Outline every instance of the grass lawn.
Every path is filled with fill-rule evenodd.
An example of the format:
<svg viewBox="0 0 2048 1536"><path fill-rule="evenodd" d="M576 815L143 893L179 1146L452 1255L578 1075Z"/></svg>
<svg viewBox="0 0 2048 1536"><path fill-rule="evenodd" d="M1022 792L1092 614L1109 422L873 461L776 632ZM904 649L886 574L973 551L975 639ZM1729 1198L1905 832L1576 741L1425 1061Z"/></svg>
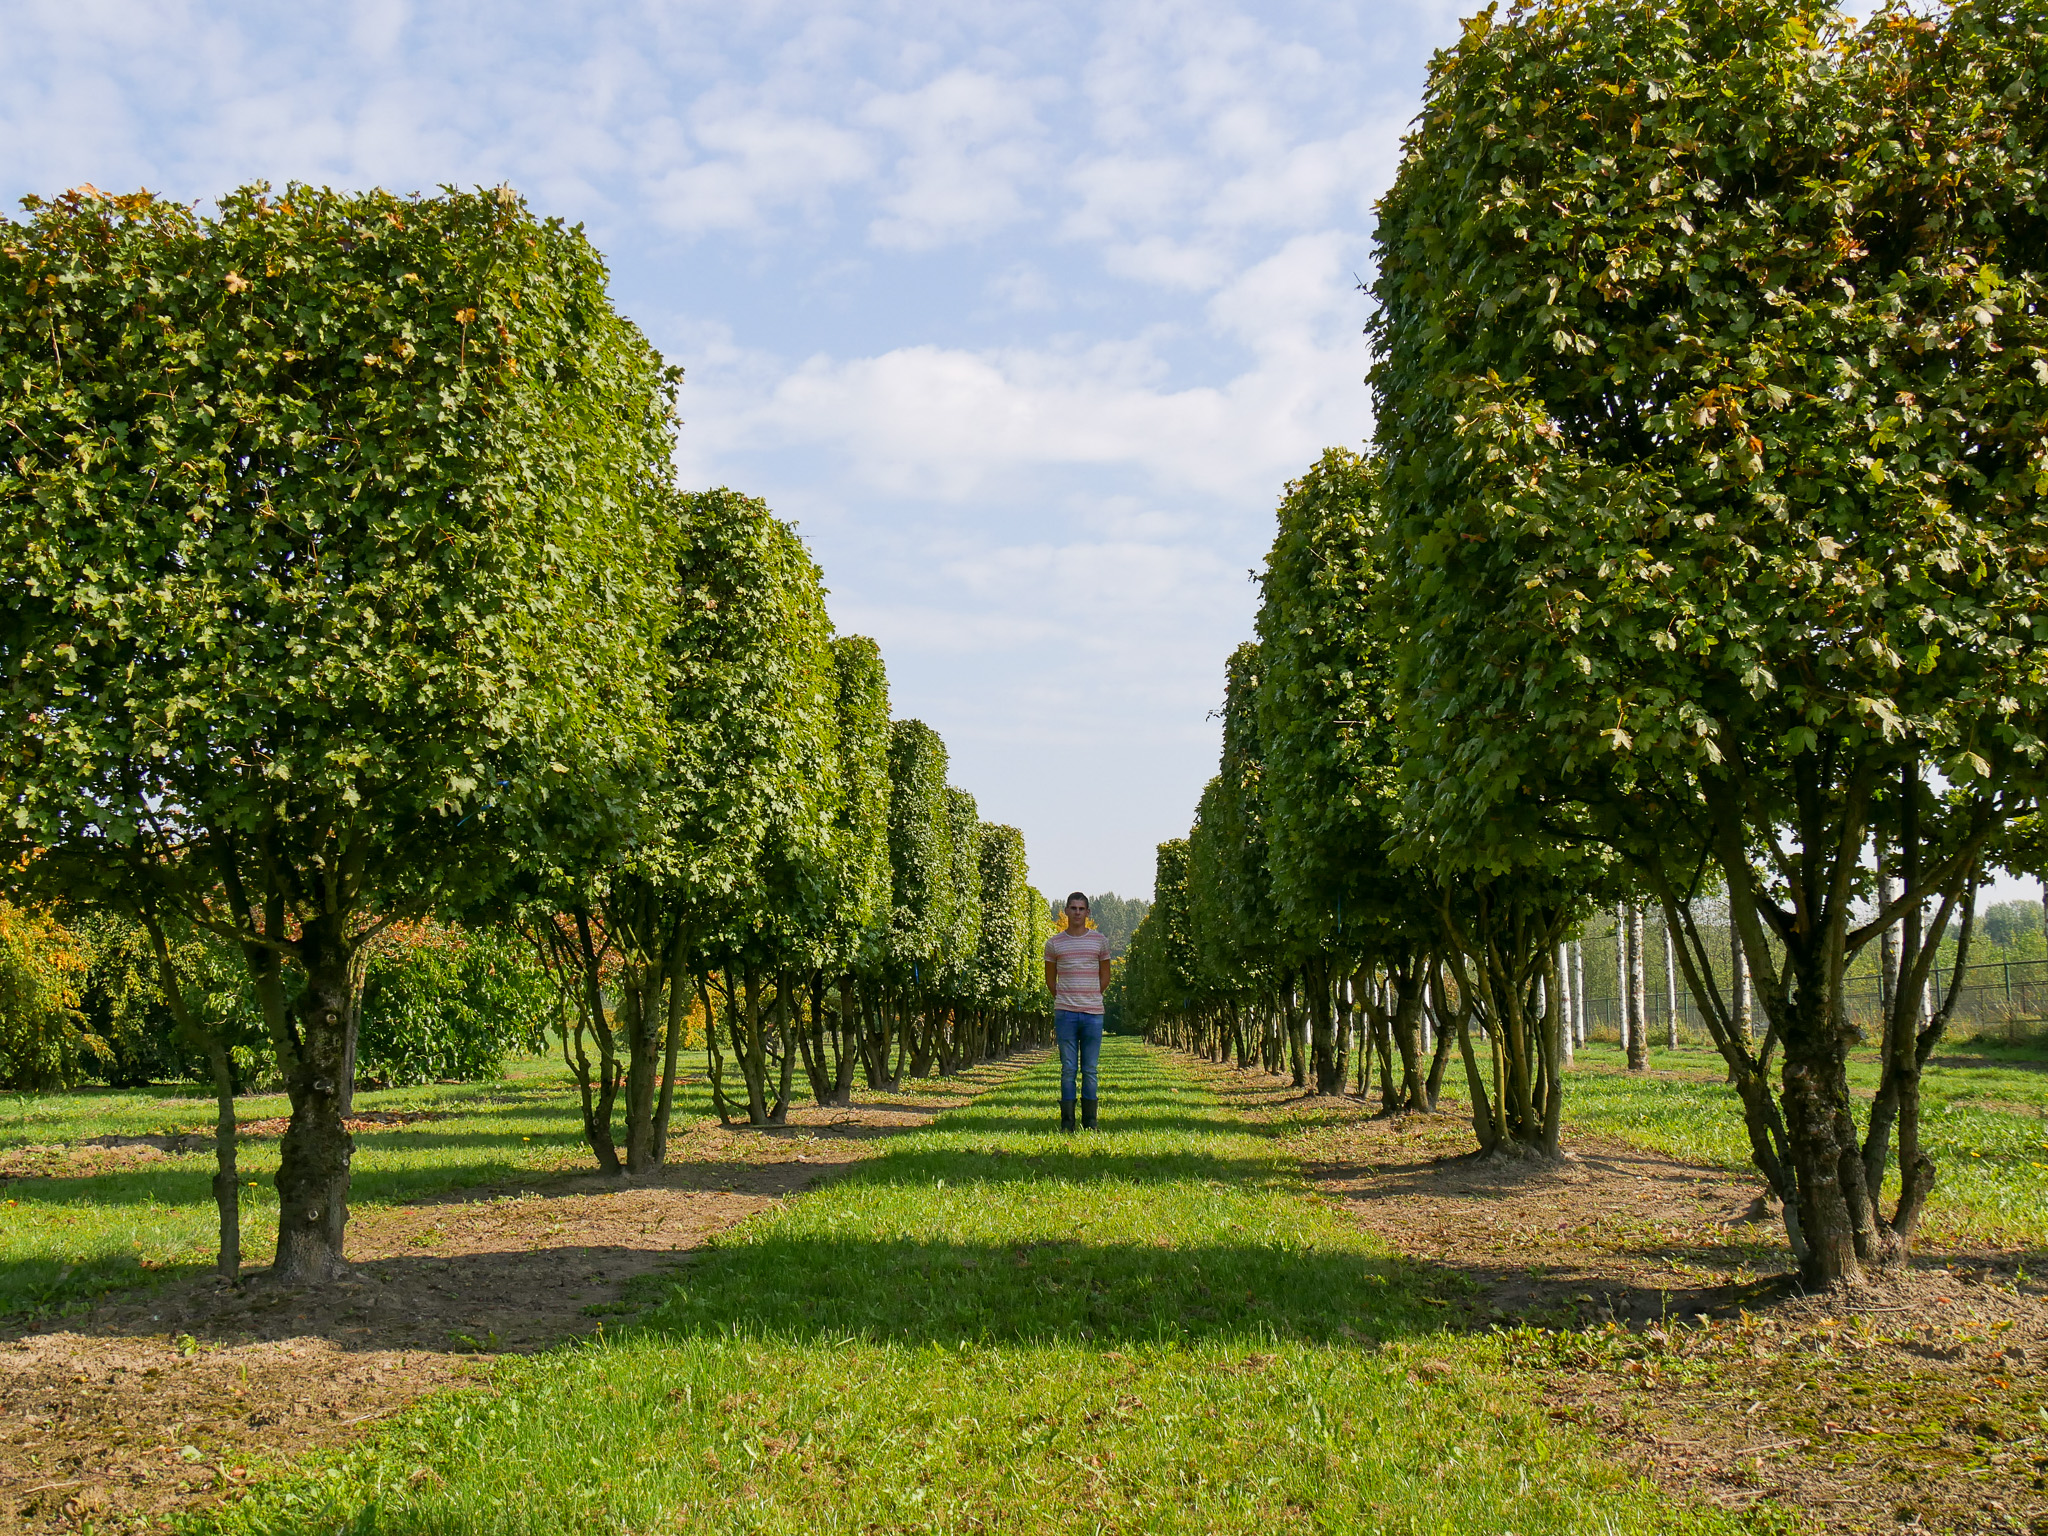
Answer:
<svg viewBox="0 0 2048 1536"><path fill-rule="evenodd" d="M217 1251L217 1218L211 1191L213 1101L197 1093L147 1089L0 1096L0 1157L30 1175L8 1179L0 1208L0 1318L65 1311L99 1293L210 1267ZM357 1133L351 1204L403 1203L452 1188L506 1181L587 1161L573 1087L560 1063L538 1060L513 1064L506 1079L489 1083L358 1092L355 1113L400 1111L443 1117ZM274 1136L244 1139L240 1148L244 1263L267 1265L274 1247L279 1140ZM100 1153L82 1145L94 1137L196 1134L209 1138L202 1150L140 1162L116 1148ZM245 1123L290 1115L288 1100L281 1094L242 1098L237 1114ZM678 1090L680 1121L710 1113L703 1088L694 1084Z"/></svg>
<svg viewBox="0 0 2048 1536"><path fill-rule="evenodd" d="M1923 1138L1940 1174L1923 1221L1922 1240L1939 1244L1995 1243L2020 1246L2048 1244L2048 1043L2019 1044L1972 1040L1949 1046L1923 1076ZM1609 1041L1582 1046L1565 1090L1564 1112L1570 1128L1616 1135L1687 1160L1747 1168L1751 1163L1738 1100L1721 1082L1725 1069L1711 1046L1653 1047L1651 1069L1693 1074L1697 1081L1627 1074L1619 1048ZM1866 1105L1878 1082L1878 1065L1865 1054L1851 1063L1851 1087Z"/></svg>
<svg viewBox="0 0 2048 1536"><path fill-rule="evenodd" d="M665 1283L642 1322L600 1344L498 1363L489 1389L431 1398L348 1454L276 1479L207 1528L237 1532L971 1531L1716 1532L1776 1528L1713 1512L1691 1515L1615 1470L1583 1432L1553 1424L1492 1339L1448 1335L1421 1269L1385 1254L1313 1195L1274 1132L1227 1111L1167 1054L1114 1038L1104 1047L1104 1129L1069 1140L1049 1129L1056 1068L1048 1064L904 1137L838 1180L742 1225L701 1253L682 1283Z"/></svg>

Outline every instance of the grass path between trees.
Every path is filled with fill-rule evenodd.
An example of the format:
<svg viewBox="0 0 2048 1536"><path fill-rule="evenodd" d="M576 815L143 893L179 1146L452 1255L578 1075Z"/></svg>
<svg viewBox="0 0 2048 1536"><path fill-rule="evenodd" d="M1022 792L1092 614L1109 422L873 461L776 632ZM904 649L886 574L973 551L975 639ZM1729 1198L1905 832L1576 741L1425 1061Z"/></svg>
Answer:
<svg viewBox="0 0 2048 1536"><path fill-rule="evenodd" d="M1751 1530L1714 1511L1689 1516L1607 1465L1592 1437L1546 1418L1529 1378L1504 1366L1496 1341L1447 1333L1424 1271L1388 1254L1318 1201L1273 1133L1236 1115L1167 1054L1112 1039L1104 1048L1103 1129L1068 1140L1051 1128L1057 1065L1043 1064L890 1146L840 1179L747 1222L706 1248L638 1326L597 1343L497 1365L488 1388L433 1397L354 1450L271 1483L205 1527L235 1532L1055 1531L1617 1533Z"/></svg>

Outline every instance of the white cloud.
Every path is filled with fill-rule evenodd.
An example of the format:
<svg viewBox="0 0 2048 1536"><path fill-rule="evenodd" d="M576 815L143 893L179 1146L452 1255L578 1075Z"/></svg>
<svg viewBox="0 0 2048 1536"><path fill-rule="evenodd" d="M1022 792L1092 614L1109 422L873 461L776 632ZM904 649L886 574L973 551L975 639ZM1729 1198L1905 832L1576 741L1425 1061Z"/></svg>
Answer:
<svg viewBox="0 0 2048 1536"><path fill-rule="evenodd" d="M1042 269L1030 262L1018 262L988 280L988 293L1014 310L1041 312L1058 308L1058 300L1054 287Z"/></svg>
<svg viewBox="0 0 2048 1536"><path fill-rule="evenodd" d="M912 91L877 95L860 110L860 120L892 134L905 148L888 179L892 187L877 200L881 212L869 225L870 237L880 246L923 251L949 241L978 238L1026 216L1026 187L1042 176L1043 131L1037 118L1036 101L1047 94L1047 86L1005 80L975 71L953 70Z"/></svg>
<svg viewBox="0 0 2048 1536"><path fill-rule="evenodd" d="M1190 243L1157 234L1134 242L1110 244L1103 253L1107 271L1152 286L1185 292L1201 292L1215 288L1230 272L1233 264L1227 251L1213 243Z"/></svg>
<svg viewBox="0 0 2048 1536"><path fill-rule="evenodd" d="M793 116L758 108L734 109L716 101L700 109L690 136L703 155L644 178L645 191L664 226L692 233L722 230L760 231L776 213L793 206L818 216L826 196L837 188L869 179L876 169L872 150L859 135L822 118Z"/></svg>

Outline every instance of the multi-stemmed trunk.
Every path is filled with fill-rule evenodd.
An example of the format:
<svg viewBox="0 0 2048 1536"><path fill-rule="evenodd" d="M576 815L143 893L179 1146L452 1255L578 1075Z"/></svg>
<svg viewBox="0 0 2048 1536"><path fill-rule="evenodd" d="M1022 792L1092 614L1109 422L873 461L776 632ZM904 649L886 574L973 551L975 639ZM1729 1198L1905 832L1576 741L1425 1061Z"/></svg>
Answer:
<svg viewBox="0 0 2048 1536"><path fill-rule="evenodd" d="M1861 1284L1865 1270L1898 1264L1908 1251L1936 1171L1919 1138L1919 1076L1954 1007L1974 913L1976 872L1995 821L1994 808L1979 807L1951 828L1933 868L1918 840L1923 787L1911 762L1899 771L1902 821L1895 900L1881 904L1875 923L1850 934L1853 891L1866 841L1872 778L1851 776L1833 801L1811 787L1812 822L1790 828L1789 906L1780 907L1749 863L1740 800L1717 784L1708 805L1715 815L1716 853L1728 880L1730 913L1747 965L1748 989L1770 1023L1760 1046L1752 1043L1714 977L1688 892L1665 885L1659 891L1689 987L1741 1100L1754 1161L1782 1202L1788 1240L1811 1287ZM1852 952L1894 923L1901 924L1897 984L1891 988L1883 1044L1883 1071L1865 1135L1859 1139L1846 1067L1848 1052L1859 1036L1847 1020L1842 984ZM1922 1000L1939 944L1959 906L1963 917L1957 968L1946 997L1924 1018ZM1901 1190L1889 1218L1878 1202L1896 1134ZM1772 1050L1785 1053L1776 1096L1768 1075ZM1923 929L1922 908L1938 908Z"/></svg>
<svg viewBox="0 0 2048 1536"><path fill-rule="evenodd" d="M754 1126L778 1125L786 1122L795 1053L789 1034L789 985L786 977L777 981L773 1000L764 1010L762 992L763 976L751 966L741 970L738 1002L729 1001L726 1013L734 1058L745 1084L747 1122ZM778 1080L771 1090L769 1038L772 1029L780 1049Z"/></svg>
<svg viewBox="0 0 2048 1536"><path fill-rule="evenodd" d="M556 987L558 1020L564 1060L578 1087L584 1136L602 1172L615 1175L624 1171L614 1135L614 1112L627 1072L619 1050L619 1041L605 1000L602 970L610 945L601 928L594 927L589 912L580 910L562 917L546 916L525 930ZM594 1045L597 1054L594 1064L589 1051Z"/></svg>
<svg viewBox="0 0 2048 1536"><path fill-rule="evenodd" d="M668 1015L661 1081L653 1127L653 1161L658 1166L665 1162L677 1077L678 1057L688 1019L688 994L685 989L685 977L680 966L680 945L676 959L670 966ZM710 1014L707 999L705 1013L708 1028ZM698 983L699 996L703 994L702 984Z"/></svg>
<svg viewBox="0 0 2048 1536"><path fill-rule="evenodd" d="M1472 1103L1475 1134L1483 1152L1515 1151L1550 1156L1558 1154L1561 1123L1563 1014L1559 1002L1556 949L1567 915L1566 907L1537 900L1520 900L1481 890L1469 923L1454 922L1446 908L1447 961L1455 971L1460 998L1458 1037ZM1484 1024L1490 1060L1483 1070L1470 1037L1475 1015Z"/></svg>

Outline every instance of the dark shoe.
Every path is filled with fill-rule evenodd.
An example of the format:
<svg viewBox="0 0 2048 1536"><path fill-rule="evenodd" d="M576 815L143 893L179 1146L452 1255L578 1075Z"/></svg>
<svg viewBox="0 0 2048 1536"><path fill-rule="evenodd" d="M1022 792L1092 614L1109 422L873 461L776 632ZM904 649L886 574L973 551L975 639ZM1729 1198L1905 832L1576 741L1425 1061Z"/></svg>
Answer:
<svg viewBox="0 0 2048 1536"><path fill-rule="evenodd" d="M1076 1128L1075 1100L1063 1100L1061 1106L1061 1128L1063 1132L1072 1133Z"/></svg>
<svg viewBox="0 0 2048 1536"><path fill-rule="evenodd" d="M1094 1129L1097 1125L1097 1100L1093 1098L1084 1098L1080 1100L1081 1112L1081 1127L1087 1129Z"/></svg>

